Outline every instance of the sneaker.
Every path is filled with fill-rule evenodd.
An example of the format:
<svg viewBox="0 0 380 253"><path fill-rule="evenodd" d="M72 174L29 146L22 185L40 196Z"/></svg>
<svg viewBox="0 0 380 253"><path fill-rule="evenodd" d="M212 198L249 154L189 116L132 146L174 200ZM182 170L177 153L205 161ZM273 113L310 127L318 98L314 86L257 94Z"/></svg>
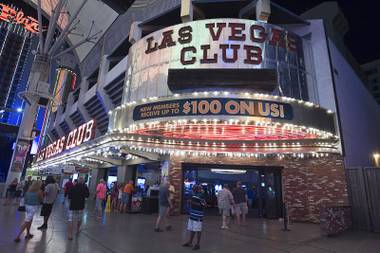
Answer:
<svg viewBox="0 0 380 253"><path fill-rule="evenodd" d="M200 248L200 246L199 245L195 245L192 249L193 250L199 250Z"/></svg>
<svg viewBox="0 0 380 253"><path fill-rule="evenodd" d="M186 247L192 247L194 246L190 243L188 242L186 243L185 243L181 246Z"/></svg>
<svg viewBox="0 0 380 253"><path fill-rule="evenodd" d="M43 230L48 228L47 225L43 225L45 224L42 225L36 229L40 230Z"/></svg>
<svg viewBox="0 0 380 253"><path fill-rule="evenodd" d="M164 231L159 228L156 228L155 227L154 232L162 232Z"/></svg>
<svg viewBox="0 0 380 253"><path fill-rule="evenodd" d="M172 226L170 225L169 224L166 228L166 231L168 231L172 230Z"/></svg>

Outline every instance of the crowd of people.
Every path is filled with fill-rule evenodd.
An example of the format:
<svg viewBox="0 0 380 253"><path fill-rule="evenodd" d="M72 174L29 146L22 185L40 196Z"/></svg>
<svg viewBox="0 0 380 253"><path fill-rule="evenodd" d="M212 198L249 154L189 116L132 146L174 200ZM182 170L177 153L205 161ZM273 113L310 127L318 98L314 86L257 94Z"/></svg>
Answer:
<svg viewBox="0 0 380 253"><path fill-rule="evenodd" d="M25 220L20 229L14 241L19 242L22 234L26 231L25 239L28 240L34 236L30 233L30 228L35 214L38 210L39 206L42 205L40 215L43 216L43 224L37 228L45 231L48 227L48 223L53 207L55 201L60 190L58 185L52 176L48 176L44 182L37 180L32 181L30 176L27 180L19 182L16 178L8 187L7 192L7 197L4 204L9 206L16 198L20 199L20 208L25 210ZM67 210L67 217L68 225L67 234L68 240L72 240L74 229L79 233L82 222L82 218L86 200L90 195L89 190L83 178L81 177L76 180L68 180L63 187L64 197L63 203ZM111 201L110 206L111 210L117 211L121 213L128 212L130 209L132 196L135 191L134 182L131 180L123 184L115 182L109 190L104 180L101 178L96 187L95 198L95 209L98 219L103 217L108 195ZM246 216L248 212L248 200L246 191L244 190L240 181L238 181L235 188L231 190L228 184L224 185L222 190L218 192L217 197L219 210L222 217L222 229L229 229L231 215L235 215L237 225L244 225L246 222ZM199 250L201 238L204 211L207 206L204 196L203 188L199 185L193 185L192 190L192 194L187 203L188 215L187 229L189 232L189 240L182 245L185 247L192 247L193 250ZM158 215L154 225L154 232L160 232L173 230L170 220L170 214L173 209L175 204L174 197L175 191L173 186L165 179L158 189L159 194L158 199ZM193 244L194 238L196 238L194 246Z"/></svg>

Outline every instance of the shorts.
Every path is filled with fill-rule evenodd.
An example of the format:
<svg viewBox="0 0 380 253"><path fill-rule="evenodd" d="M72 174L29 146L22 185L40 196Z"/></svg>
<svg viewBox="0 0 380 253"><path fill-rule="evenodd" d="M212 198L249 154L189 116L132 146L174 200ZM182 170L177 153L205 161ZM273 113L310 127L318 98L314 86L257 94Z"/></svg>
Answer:
<svg viewBox="0 0 380 253"><path fill-rule="evenodd" d="M45 203L42 206L42 207L41 211L40 216L50 216L53 206L53 204L49 204Z"/></svg>
<svg viewBox="0 0 380 253"><path fill-rule="evenodd" d="M26 214L25 218L25 222L31 222L33 219L34 215L37 211L38 207L37 205L25 205L25 212L26 210L25 214Z"/></svg>
<svg viewBox="0 0 380 253"><path fill-rule="evenodd" d="M129 200L129 194L124 192L122 194L122 201L124 204L128 204Z"/></svg>
<svg viewBox="0 0 380 253"><path fill-rule="evenodd" d="M221 216L230 216L231 208L221 208L219 209L220 213L221 214L223 215Z"/></svg>
<svg viewBox="0 0 380 253"><path fill-rule="evenodd" d="M68 221L70 222L77 221L81 221L82 219L83 214L83 210L69 210L68 213Z"/></svg>
<svg viewBox="0 0 380 253"><path fill-rule="evenodd" d="M162 217L166 216L169 208L168 206L161 206L160 204L159 209L159 216Z"/></svg>
<svg viewBox="0 0 380 253"><path fill-rule="evenodd" d="M247 203L243 202L244 203L240 203L236 204L235 209L235 214L238 215L243 215L241 214L246 215L248 212L248 208Z"/></svg>
<svg viewBox="0 0 380 253"><path fill-rule="evenodd" d="M188 231L197 232L201 232L202 230L202 221L198 221L190 219L188 220L187 229Z"/></svg>

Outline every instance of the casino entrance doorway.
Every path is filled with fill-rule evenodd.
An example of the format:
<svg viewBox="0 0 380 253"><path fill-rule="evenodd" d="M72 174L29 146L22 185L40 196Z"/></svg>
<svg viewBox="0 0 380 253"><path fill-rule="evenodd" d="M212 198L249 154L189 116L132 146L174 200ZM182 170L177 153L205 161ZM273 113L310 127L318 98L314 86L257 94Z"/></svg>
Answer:
<svg viewBox="0 0 380 253"><path fill-rule="evenodd" d="M229 184L231 192L237 181L241 181L243 186L247 193L249 210L248 217L276 219L282 216L282 204L281 167L263 167L236 165L195 164L186 164L182 164L183 178L182 205L182 212L186 213L188 206L188 200L191 195L193 185L198 184L202 186L207 204L206 215L218 215L217 200L217 194L222 188L223 184Z"/></svg>

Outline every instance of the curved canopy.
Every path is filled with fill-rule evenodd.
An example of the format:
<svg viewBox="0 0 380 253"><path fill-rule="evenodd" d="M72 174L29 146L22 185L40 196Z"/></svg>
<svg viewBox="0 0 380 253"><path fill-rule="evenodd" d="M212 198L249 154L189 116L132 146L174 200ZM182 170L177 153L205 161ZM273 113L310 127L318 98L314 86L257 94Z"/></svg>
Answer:
<svg viewBox="0 0 380 253"><path fill-rule="evenodd" d="M76 30L68 36L70 44L74 45L84 38L79 35L87 36L92 26L92 33L103 31L92 41L96 42L119 15L107 5L100 1L96 0L88 0L77 16L77 20L81 21L76 26ZM70 15L74 14L84 0L67 0L60 18L59 25L62 29L68 24ZM41 7L46 16L51 16L53 11L56 7L59 0L41 0ZM76 48L76 52L80 60L84 59L94 45L93 43L86 43ZM30 0L31 4L37 7L38 0Z"/></svg>

